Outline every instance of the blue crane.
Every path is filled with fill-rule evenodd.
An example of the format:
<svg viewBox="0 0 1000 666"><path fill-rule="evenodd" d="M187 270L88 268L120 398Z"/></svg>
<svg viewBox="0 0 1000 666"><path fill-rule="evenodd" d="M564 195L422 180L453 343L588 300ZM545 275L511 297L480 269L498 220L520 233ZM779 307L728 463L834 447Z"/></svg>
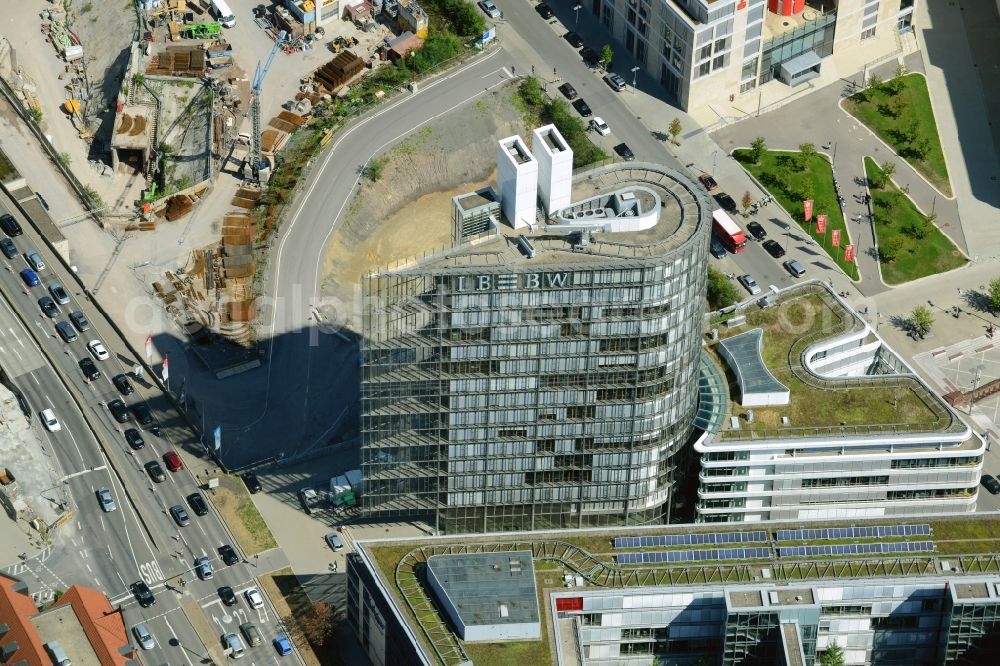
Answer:
<svg viewBox="0 0 1000 666"><path fill-rule="evenodd" d="M250 162L254 180L259 181L259 174L262 166L266 166L262 162L261 133L261 114L260 101L263 82L271 66L277 52L281 49L286 37L286 31L282 30L278 36L266 62L262 68L261 61L257 63L251 89L252 139L251 137Z"/></svg>

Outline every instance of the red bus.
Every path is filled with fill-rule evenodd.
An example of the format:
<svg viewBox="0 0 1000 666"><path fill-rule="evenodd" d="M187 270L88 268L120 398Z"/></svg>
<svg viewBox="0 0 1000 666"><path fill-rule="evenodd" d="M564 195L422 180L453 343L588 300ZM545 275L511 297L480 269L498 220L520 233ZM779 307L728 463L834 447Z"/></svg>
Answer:
<svg viewBox="0 0 1000 666"><path fill-rule="evenodd" d="M744 232L723 209L718 209L713 212L713 233L726 248L729 252L736 253L742 252L746 246L746 236Z"/></svg>

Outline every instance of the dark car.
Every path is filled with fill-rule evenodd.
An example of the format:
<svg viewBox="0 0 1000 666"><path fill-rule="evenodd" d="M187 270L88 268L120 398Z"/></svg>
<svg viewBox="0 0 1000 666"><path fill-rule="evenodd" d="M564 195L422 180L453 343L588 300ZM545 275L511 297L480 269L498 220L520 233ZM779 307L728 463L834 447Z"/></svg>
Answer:
<svg viewBox="0 0 1000 666"><path fill-rule="evenodd" d="M0 250L7 259L14 259L18 254L18 250L15 244L8 238L0 238Z"/></svg>
<svg viewBox="0 0 1000 666"><path fill-rule="evenodd" d="M579 96L575 88L568 82L564 83L558 89L567 99L571 101L575 99Z"/></svg>
<svg viewBox="0 0 1000 666"><path fill-rule="evenodd" d="M124 436L130 447L134 450L138 450L144 448L144 441L139 430L132 428L124 430Z"/></svg>
<svg viewBox="0 0 1000 666"><path fill-rule="evenodd" d="M992 475L986 474L982 474L981 481L982 485L993 495L1000 494L1000 481Z"/></svg>
<svg viewBox="0 0 1000 666"><path fill-rule="evenodd" d="M584 46L584 42L581 36L574 31L570 31L565 34L564 37L569 44L578 50Z"/></svg>
<svg viewBox="0 0 1000 666"><path fill-rule="evenodd" d="M596 66L600 61L600 56L595 50L590 47L585 47L580 53L582 60L590 67Z"/></svg>
<svg viewBox="0 0 1000 666"><path fill-rule="evenodd" d="M0 227L8 236L13 237L20 235L24 232L18 222L9 214L0 215Z"/></svg>
<svg viewBox="0 0 1000 666"><path fill-rule="evenodd" d="M74 325L80 332L84 332L90 329L90 325L89 321L83 313L79 311L74 311L69 314L70 319Z"/></svg>
<svg viewBox="0 0 1000 666"><path fill-rule="evenodd" d="M50 296L45 296L38 299L38 304L42 312L49 318L55 318L59 316L60 312L54 300Z"/></svg>
<svg viewBox="0 0 1000 666"><path fill-rule="evenodd" d="M88 356L79 360L78 364L85 377L91 381L99 379L101 375L93 361Z"/></svg>
<svg viewBox="0 0 1000 666"><path fill-rule="evenodd" d="M779 243L772 239L771 240L767 240L762 243L762 247L774 258L782 258L786 253Z"/></svg>
<svg viewBox="0 0 1000 666"><path fill-rule="evenodd" d="M134 392L134 388L128 378L123 374L119 374L114 377L112 381L114 385L122 395L129 395Z"/></svg>
<svg viewBox="0 0 1000 666"><path fill-rule="evenodd" d="M573 102L573 106L578 112L582 117L588 117L592 115L592 111L588 104L581 98Z"/></svg>
<svg viewBox="0 0 1000 666"><path fill-rule="evenodd" d="M795 277L801 277L805 275L805 270L801 263L794 259L784 261L783 265L790 274Z"/></svg>
<svg viewBox="0 0 1000 666"><path fill-rule="evenodd" d="M154 482L159 483L164 481L166 477L161 465L156 460L145 463L144 467L150 477Z"/></svg>
<svg viewBox="0 0 1000 666"><path fill-rule="evenodd" d="M199 493L195 492L187 496L187 501L189 505L197 516L203 516L209 512L208 506L204 498Z"/></svg>
<svg viewBox="0 0 1000 666"><path fill-rule="evenodd" d="M710 175L706 173L704 173L700 175L699 174L698 179L706 189L710 192L717 190L719 186L716 180Z"/></svg>
<svg viewBox="0 0 1000 666"><path fill-rule="evenodd" d="M218 554L225 565L230 566L236 564L239 560L239 558L232 546L226 544L217 549Z"/></svg>
<svg viewBox="0 0 1000 666"><path fill-rule="evenodd" d="M78 339L78 334L68 322L61 321L56 324L55 328L61 339L66 343L70 343Z"/></svg>
<svg viewBox="0 0 1000 666"><path fill-rule="evenodd" d="M635 157L633 153L629 147L625 143L621 143L614 147L615 152L620 156L626 161L634 161Z"/></svg>
<svg viewBox="0 0 1000 666"><path fill-rule="evenodd" d="M761 224L757 222L751 222L747 224L747 229L755 239L762 240L766 238L767 234L765 230Z"/></svg>
<svg viewBox="0 0 1000 666"><path fill-rule="evenodd" d="M141 606L145 608L155 604L155 598L153 593L145 582L140 580L134 583L129 588Z"/></svg>
<svg viewBox="0 0 1000 666"><path fill-rule="evenodd" d="M251 494L255 494L261 491L262 487L255 473L251 472L248 472L241 475L241 478Z"/></svg>
<svg viewBox="0 0 1000 666"><path fill-rule="evenodd" d="M237 604L237 598L233 590L230 586L224 586L217 589L220 598L225 605L230 606Z"/></svg>
<svg viewBox="0 0 1000 666"><path fill-rule="evenodd" d="M178 526L182 527L189 525L190 521L189 515L182 505L175 505L170 507L169 512Z"/></svg>
<svg viewBox="0 0 1000 666"><path fill-rule="evenodd" d="M146 426L151 424L153 420L152 415L147 405L142 403L138 403L132 406L132 410L135 415L138 422L142 425Z"/></svg>
<svg viewBox="0 0 1000 666"><path fill-rule="evenodd" d="M710 253L718 259L724 258L727 254L727 250L720 240L713 234L710 239Z"/></svg>
<svg viewBox="0 0 1000 666"><path fill-rule="evenodd" d="M550 6L544 3L540 3L535 6L535 10L541 17L545 19L549 19L553 17L554 13Z"/></svg>
<svg viewBox="0 0 1000 666"><path fill-rule="evenodd" d="M20 271L19 274L26 286L31 287L39 286L41 283L37 274L32 269L25 268Z"/></svg>
<svg viewBox="0 0 1000 666"><path fill-rule="evenodd" d="M130 419L128 409L123 400L115 399L108 402L107 406L114 419L119 423L126 423Z"/></svg>
<svg viewBox="0 0 1000 666"><path fill-rule="evenodd" d="M608 72L602 79L614 90L618 92L625 90L627 84L624 78L620 75L616 73L612 73Z"/></svg>
<svg viewBox="0 0 1000 666"><path fill-rule="evenodd" d="M733 214L737 212L737 204L733 198L725 192L714 195L714 198L721 208L728 213Z"/></svg>

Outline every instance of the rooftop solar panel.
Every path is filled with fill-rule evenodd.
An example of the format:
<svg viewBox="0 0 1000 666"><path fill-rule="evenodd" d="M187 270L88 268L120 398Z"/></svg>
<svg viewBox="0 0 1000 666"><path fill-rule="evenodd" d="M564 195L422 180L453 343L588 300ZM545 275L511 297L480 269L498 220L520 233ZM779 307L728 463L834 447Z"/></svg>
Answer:
<svg viewBox="0 0 1000 666"><path fill-rule="evenodd" d="M766 531L703 533L625 537L613 537L613 548L638 548L701 545L715 545L749 543L765 543L769 540Z"/></svg>
<svg viewBox="0 0 1000 666"><path fill-rule="evenodd" d="M811 541L901 537L916 536L928 536L932 533L929 524L921 524L917 525L900 525L836 528L803 529L795 530L777 530L776 537L778 541Z"/></svg>

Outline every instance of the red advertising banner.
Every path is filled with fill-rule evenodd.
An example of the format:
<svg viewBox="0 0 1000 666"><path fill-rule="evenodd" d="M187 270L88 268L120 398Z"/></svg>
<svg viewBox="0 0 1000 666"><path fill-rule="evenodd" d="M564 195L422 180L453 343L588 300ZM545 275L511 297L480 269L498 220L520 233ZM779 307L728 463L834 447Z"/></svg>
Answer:
<svg viewBox="0 0 1000 666"><path fill-rule="evenodd" d="M823 214L817 215L817 226L816 231L820 234L825 234L826 230L827 222L827 215Z"/></svg>
<svg viewBox="0 0 1000 666"><path fill-rule="evenodd" d="M813 200L803 200L804 213L804 217L806 222L810 221L812 217L813 209Z"/></svg>
<svg viewBox="0 0 1000 666"><path fill-rule="evenodd" d="M832 244L833 247L839 247L840 243L840 230L832 230L831 234Z"/></svg>
<svg viewBox="0 0 1000 666"><path fill-rule="evenodd" d="M853 262L855 258L855 244L850 244L844 247L844 260L847 262Z"/></svg>

